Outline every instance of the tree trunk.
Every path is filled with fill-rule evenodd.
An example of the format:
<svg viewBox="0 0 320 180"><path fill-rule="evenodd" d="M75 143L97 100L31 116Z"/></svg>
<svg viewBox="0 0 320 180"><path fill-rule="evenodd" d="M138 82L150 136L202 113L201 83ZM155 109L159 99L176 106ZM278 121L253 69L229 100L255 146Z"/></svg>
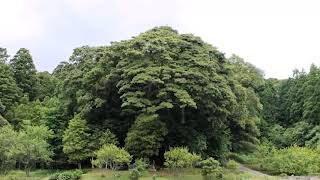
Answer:
<svg viewBox="0 0 320 180"><path fill-rule="evenodd" d="M30 175L30 169L29 164L26 164L25 169L25 171L28 178Z"/></svg>
<svg viewBox="0 0 320 180"><path fill-rule="evenodd" d="M81 162L79 162L78 165L78 169L81 169Z"/></svg>
<svg viewBox="0 0 320 180"><path fill-rule="evenodd" d="M28 161L26 161L24 167L27 178L28 177L30 176L31 163Z"/></svg>
<svg viewBox="0 0 320 180"><path fill-rule="evenodd" d="M152 168L154 172L156 172L155 161L154 159L153 161Z"/></svg>
<svg viewBox="0 0 320 180"><path fill-rule="evenodd" d="M181 112L181 124L185 124L185 107L182 107Z"/></svg>
<svg viewBox="0 0 320 180"><path fill-rule="evenodd" d="M93 161L93 157L91 157L91 168L94 169Z"/></svg>
<svg viewBox="0 0 320 180"><path fill-rule="evenodd" d="M30 175L30 171L27 167L26 172L27 177L31 176Z"/></svg>

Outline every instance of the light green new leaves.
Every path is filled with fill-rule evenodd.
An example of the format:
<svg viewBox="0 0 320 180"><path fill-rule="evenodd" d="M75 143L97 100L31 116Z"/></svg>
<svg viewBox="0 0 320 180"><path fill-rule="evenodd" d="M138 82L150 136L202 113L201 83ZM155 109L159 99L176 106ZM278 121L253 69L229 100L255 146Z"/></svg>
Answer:
<svg viewBox="0 0 320 180"><path fill-rule="evenodd" d="M174 169L179 168L189 168L194 166L196 162L200 161L201 159L201 157L199 155L192 153L189 152L188 148L182 147L178 147L176 148L171 148L170 151L165 152L164 156L165 158L165 165L166 167Z"/></svg>
<svg viewBox="0 0 320 180"><path fill-rule="evenodd" d="M63 137L63 151L68 155L70 163L71 162L79 162L84 159L88 157L87 147L89 142L89 134L87 133L89 129L88 128L86 122L80 115L76 115L72 120L70 120L68 127L65 131Z"/></svg>
<svg viewBox="0 0 320 180"><path fill-rule="evenodd" d="M119 148L113 144L107 144L103 146L102 147L102 148L95 152L96 158L97 159L93 161L93 164L101 168L101 167L105 166L106 168L110 167L113 170L115 170L119 165L128 164L130 163L132 158L129 153L124 150L125 149Z"/></svg>

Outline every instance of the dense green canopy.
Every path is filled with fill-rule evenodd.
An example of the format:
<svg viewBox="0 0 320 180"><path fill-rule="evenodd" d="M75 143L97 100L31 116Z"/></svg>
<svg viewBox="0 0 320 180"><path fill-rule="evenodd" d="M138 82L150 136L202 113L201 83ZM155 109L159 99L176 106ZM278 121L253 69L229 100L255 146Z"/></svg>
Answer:
<svg viewBox="0 0 320 180"><path fill-rule="evenodd" d="M205 144L203 148L193 150L202 151L206 154L220 157L224 152L229 151L227 145L230 144L231 136L229 126L229 122L237 104L237 100L232 90L236 79L230 81L227 66L227 59L215 48L204 42L199 38L189 34L180 34L168 27L161 27L152 29L130 40L114 43L110 46L93 48L85 47L76 49L70 59L70 63L65 64L57 70L56 76L64 77L60 90L68 108L72 112L83 113L89 125L100 130L111 129L119 138L121 144L126 146L130 151L138 157L144 156L149 157L161 155L161 149L167 149L171 146L183 146L195 147L195 143ZM231 121L241 121L240 117ZM138 148L136 144L144 145Z"/></svg>
<svg viewBox="0 0 320 180"><path fill-rule="evenodd" d="M54 135L46 139L53 153L44 159L53 159L51 165L57 167L83 162L87 165L95 160L96 152L107 144L114 144L123 148L136 158L146 158L162 165L164 160L164 153L171 148L183 146L205 158L214 157L223 160L229 152L252 152L261 141L268 141L279 147L286 147L295 144L301 146L320 147L320 114L319 97L320 69L313 65L308 73L295 71L293 77L285 80L265 79L261 70L236 55L227 58L216 48L191 34L181 34L169 27L157 27L128 40L112 43L108 46L93 47L85 46L76 48L68 61L60 63L52 73L36 71L31 55L27 49L21 48L8 64L8 56L4 48L0 48L0 126L11 125L15 131L23 131L28 127L46 126Z"/></svg>

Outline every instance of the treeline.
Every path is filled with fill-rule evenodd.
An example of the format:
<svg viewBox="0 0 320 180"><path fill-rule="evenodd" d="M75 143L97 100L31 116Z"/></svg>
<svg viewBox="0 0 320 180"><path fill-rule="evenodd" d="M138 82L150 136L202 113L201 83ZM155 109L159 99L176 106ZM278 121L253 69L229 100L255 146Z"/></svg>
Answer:
<svg viewBox="0 0 320 180"><path fill-rule="evenodd" d="M86 46L75 49L69 61L60 63L51 74L36 71L32 58L28 50L21 48L11 60L3 47L0 53L0 119L1 133L8 131L19 134L24 133L33 128L44 129L43 134L37 133L34 137L44 143L46 158L36 159L29 164L13 155L7 148L11 141L0 140L0 163L14 160L14 166L44 166L44 162L50 162L46 167L59 168L81 163L89 166L97 158L95 152L105 145L110 143L122 147L132 155L134 159L144 158L162 167L164 160L164 153L171 147L187 147L204 158L213 157L222 161L231 152L253 152L260 141L269 140L282 147L294 144L305 146L317 141L318 130L317 90L318 69L314 66L309 74L298 72L291 78L281 81L273 79L264 80L262 71L235 55L227 58L213 46L190 34L180 34L169 27L158 27L150 30L131 39L113 43L109 46L93 47Z"/></svg>
<svg viewBox="0 0 320 180"><path fill-rule="evenodd" d="M266 80L266 84L264 92L260 95L264 106L263 116L265 120L265 124L264 125L267 130L266 137L278 147L286 147L294 145L301 146L305 146L318 149L320 142L320 101L320 88L320 69L312 63L309 72L295 70L292 77L288 79L280 81L279 80L271 79Z"/></svg>

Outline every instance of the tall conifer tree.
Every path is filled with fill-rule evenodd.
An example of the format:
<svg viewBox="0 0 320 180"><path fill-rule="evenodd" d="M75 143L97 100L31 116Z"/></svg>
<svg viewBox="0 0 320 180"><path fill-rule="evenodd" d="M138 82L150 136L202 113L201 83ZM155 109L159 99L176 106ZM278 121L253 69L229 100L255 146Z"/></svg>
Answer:
<svg viewBox="0 0 320 180"><path fill-rule="evenodd" d="M30 100L34 100L37 96L38 92L37 82L35 65L34 65L32 57L30 54L29 50L25 49L26 48L23 48L19 49L15 56L11 59L10 64L13 70L14 74L18 87L22 89L23 93L27 94L29 96Z"/></svg>

